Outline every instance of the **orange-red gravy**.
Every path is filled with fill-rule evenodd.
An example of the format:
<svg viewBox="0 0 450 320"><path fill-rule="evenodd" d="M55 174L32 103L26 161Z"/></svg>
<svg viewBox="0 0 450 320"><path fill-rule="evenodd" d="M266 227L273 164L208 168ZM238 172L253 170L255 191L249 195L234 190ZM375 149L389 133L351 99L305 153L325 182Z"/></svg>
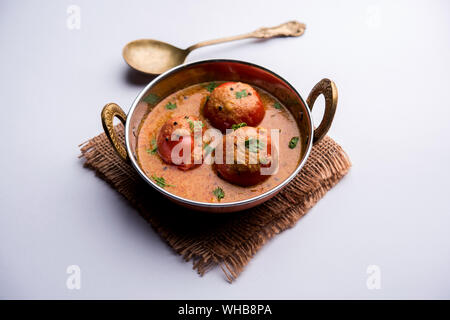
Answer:
<svg viewBox="0 0 450 320"><path fill-rule="evenodd" d="M144 119L138 134L137 145L137 151L138 163L148 177L163 177L168 185L164 189L178 196L192 200L204 202L219 202L213 191L218 187L223 189L225 196L220 202L231 202L251 198L272 189L283 181L295 170L303 153L303 141L297 124L290 112L276 99L265 91L255 87L261 98L266 112L263 120L259 126L269 129L281 129L279 144L279 171L260 184L249 187L242 187L231 184L217 176L212 165L204 164L194 169L182 171L175 166L163 162L157 152L153 154L149 151L155 146L154 142L162 125L170 118L176 116L193 115L197 116L205 123L207 128L211 128L210 124L203 116L201 110L206 101L207 96L211 93L205 88L207 83L191 86L176 92L159 102ZM300 137L297 145L294 149L289 148L289 141L294 137ZM176 104L176 108L171 110L165 108L169 102Z"/></svg>

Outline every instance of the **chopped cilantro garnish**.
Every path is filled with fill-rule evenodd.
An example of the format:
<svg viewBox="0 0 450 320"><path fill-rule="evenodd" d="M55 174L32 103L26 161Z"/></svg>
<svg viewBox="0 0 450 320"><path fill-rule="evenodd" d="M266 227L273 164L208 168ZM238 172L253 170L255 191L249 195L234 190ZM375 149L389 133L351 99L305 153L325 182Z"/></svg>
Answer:
<svg viewBox="0 0 450 320"><path fill-rule="evenodd" d="M252 138L249 139L245 141L245 147L251 152L256 153L259 151L257 150L262 150L265 146L265 144L258 139Z"/></svg>
<svg viewBox="0 0 450 320"><path fill-rule="evenodd" d="M214 189L213 193L217 198L219 201L224 198L225 194L222 188L218 187L215 189Z"/></svg>
<svg viewBox="0 0 450 320"><path fill-rule="evenodd" d="M203 148L205 151L205 156L209 154L213 151L214 151L215 148L211 147L209 144L205 144L204 148Z"/></svg>
<svg viewBox="0 0 450 320"><path fill-rule="evenodd" d="M237 92L235 94L236 98L239 99L243 98L244 97L248 96L248 94L246 90L246 89L241 90L243 91Z"/></svg>
<svg viewBox="0 0 450 320"><path fill-rule="evenodd" d="M154 104L159 101L159 96L155 94L152 93L150 94L146 97L143 100L143 101L148 103L149 104Z"/></svg>
<svg viewBox="0 0 450 320"><path fill-rule="evenodd" d="M204 123L201 121L196 121L188 120L189 126L192 132L193 131L198 130L204 127Z"/></svg>
<svg viewBox="0 0 450 320"><path fill-rule="evenodd" d="M264 165L269 163L269 159L265 157L260 157L260 163Z"/></svg>
<svg viewBox="0 0 450 320"><path fill-rule="evenodd" d="M232 127L233 130L236 130L242 127L244 127L248 125L244 122L241 123L237 124L233 124Z"/></svg>
<svg viewBox="0 0 450 320"><path fill-rule="evenodd" d="M204 86L209 92L211 92L219 85L215 82L210 82L210 83Z"/></svg>
<svg viewBox="0 0 450 320"><path fill-rule="evenodd" d="M296 147L299 140L299 137L294 137L290 140L289 144L289 148L294 149Z"/></svg>
<svg viewBox="0 0 450 320"><path fill-rule="evenodd" d="M174 185L170 185L166 183L165 179L162 177L158 177L153 175L152 178L158 186L163 187L161 188L170 187L174 187Z"/></svg>
<svg viewBox="0 0 450 320"><path fill-rule="evenodd" d="M177 107L176 103L169 102L165 107L166 109L171 110L176 109Z"/></svg>
<svg viewBox="0 0 450 320"><path fill-rule="evenodd" d="M156 140L154 137L151 141L151 147L146 150L147 152L148 153L153 155L156 154L157 150L158 150Z"/></svg>
<svg viewBox="0 0 450 320"><path fill-rule="evenodd" d="M281 108L281 104L280 103L276 101L273 106L275 107L273 108L280 110Z"/></svg>

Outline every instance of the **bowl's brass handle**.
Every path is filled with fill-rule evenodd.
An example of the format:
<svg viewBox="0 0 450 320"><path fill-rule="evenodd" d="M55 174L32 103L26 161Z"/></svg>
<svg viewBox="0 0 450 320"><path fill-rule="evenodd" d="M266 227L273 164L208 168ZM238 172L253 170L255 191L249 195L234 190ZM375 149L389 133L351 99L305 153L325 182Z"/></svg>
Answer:
<svg viewBox="0 0 450 320"><path fill-rule="evenodd" d="M103 127L106 135L110 141L116 151L123 160L128 160L128 155L125 147L120 141L115 130L113 121L116 116L125 126L126 120L126 115L122 109L118 105L114 103L107 103L104 107L101 113L101 118Z"/></svg>
<svg viewBox="0 0 450 320"><path fill-rule="evenodd" d="M325 109L323 118L319 126L314 130L313 139L313 144L315 144L321 140L327 133L332 123L335 113L337 105L338 97L338 92L336 86L334 82L330 80L325 78L316 84L311 91L307 99L307 103L311 111L316 100L319 95L323 93L325 100Z"/></svg>

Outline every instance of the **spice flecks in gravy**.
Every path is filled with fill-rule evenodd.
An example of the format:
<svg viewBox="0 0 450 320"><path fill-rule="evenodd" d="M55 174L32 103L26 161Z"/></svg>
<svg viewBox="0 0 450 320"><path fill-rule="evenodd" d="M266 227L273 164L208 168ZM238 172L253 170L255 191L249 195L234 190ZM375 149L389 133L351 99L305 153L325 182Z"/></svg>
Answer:
<svg viewBox="0 0 450 320"><path fill-rule="evenodd" d="M276 99L268 93L254 86L258 92L265 109L265 117L259 126L269 129L280 129L279 142L279 169L277 173L258 185L247 187L241 187L230 183L222 179L214 172L213 165L205 163L193 170L181 171L175 166L165 163L156 152L156 139L163 124L170 118L178 116L190 115L197 116L206 124L206 128L211 128L211 124L204 117L201 111L210 93L208 89L209 82L191 86L176 92L159 102L144 119L139 131L137 141L137 154L138 162L145 174L153 180L163 178L158 184L162 183L167 191L181 197L200 202L231 202L248 199L268 191L284 181L297 167L303 153L303 141L297 123L289 111ZM289 144L293 137L300 137L296 147L290 149ZM214 191L218 188L223 189L224 196L220 201Z"/></svg>

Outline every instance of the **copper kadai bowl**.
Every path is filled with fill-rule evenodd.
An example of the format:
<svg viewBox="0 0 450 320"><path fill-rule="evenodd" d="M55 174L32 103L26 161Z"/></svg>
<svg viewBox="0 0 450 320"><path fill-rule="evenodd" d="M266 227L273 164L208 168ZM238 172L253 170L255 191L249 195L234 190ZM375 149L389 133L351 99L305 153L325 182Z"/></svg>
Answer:
<svg viewBox="0 0 450 320"><path fill-rule="evenodd" d="M143 89L134 101L127 116L117 104L109 103L102 110L102 121L105 132L117 152L125 161L129 161L142 178L155 189L171 200L185 207L196 210L211 212L230 212L244 210L260 204L270 199L286 186L298 173L305 163L313 146L325 136L331 125L337 105L337 90L334 82L325 78L315 85L305 102L297 91L283 78L266 68L243 61L219 59L221 60L206 60L178 66L158 76ZM226 203L211 203L194 201L175 195L159 186L144 174L137 161L136 155L137 137L138 130L142 120L150 110L147 104L139 103L142 99L150 94L155 94L159 97L163 98L183 88L196 84L211 81L239 81L262 88L280 100L290 111L296 120L305 144L301 160L293 173L279 185L260 195L244 200ZM325 110L323 118L319 126L315 129L312 122L311 111L316 99L322 93L325 98ZM121 144L112 125L115 116L125 125L125 135L126 145Z"/></svg>

